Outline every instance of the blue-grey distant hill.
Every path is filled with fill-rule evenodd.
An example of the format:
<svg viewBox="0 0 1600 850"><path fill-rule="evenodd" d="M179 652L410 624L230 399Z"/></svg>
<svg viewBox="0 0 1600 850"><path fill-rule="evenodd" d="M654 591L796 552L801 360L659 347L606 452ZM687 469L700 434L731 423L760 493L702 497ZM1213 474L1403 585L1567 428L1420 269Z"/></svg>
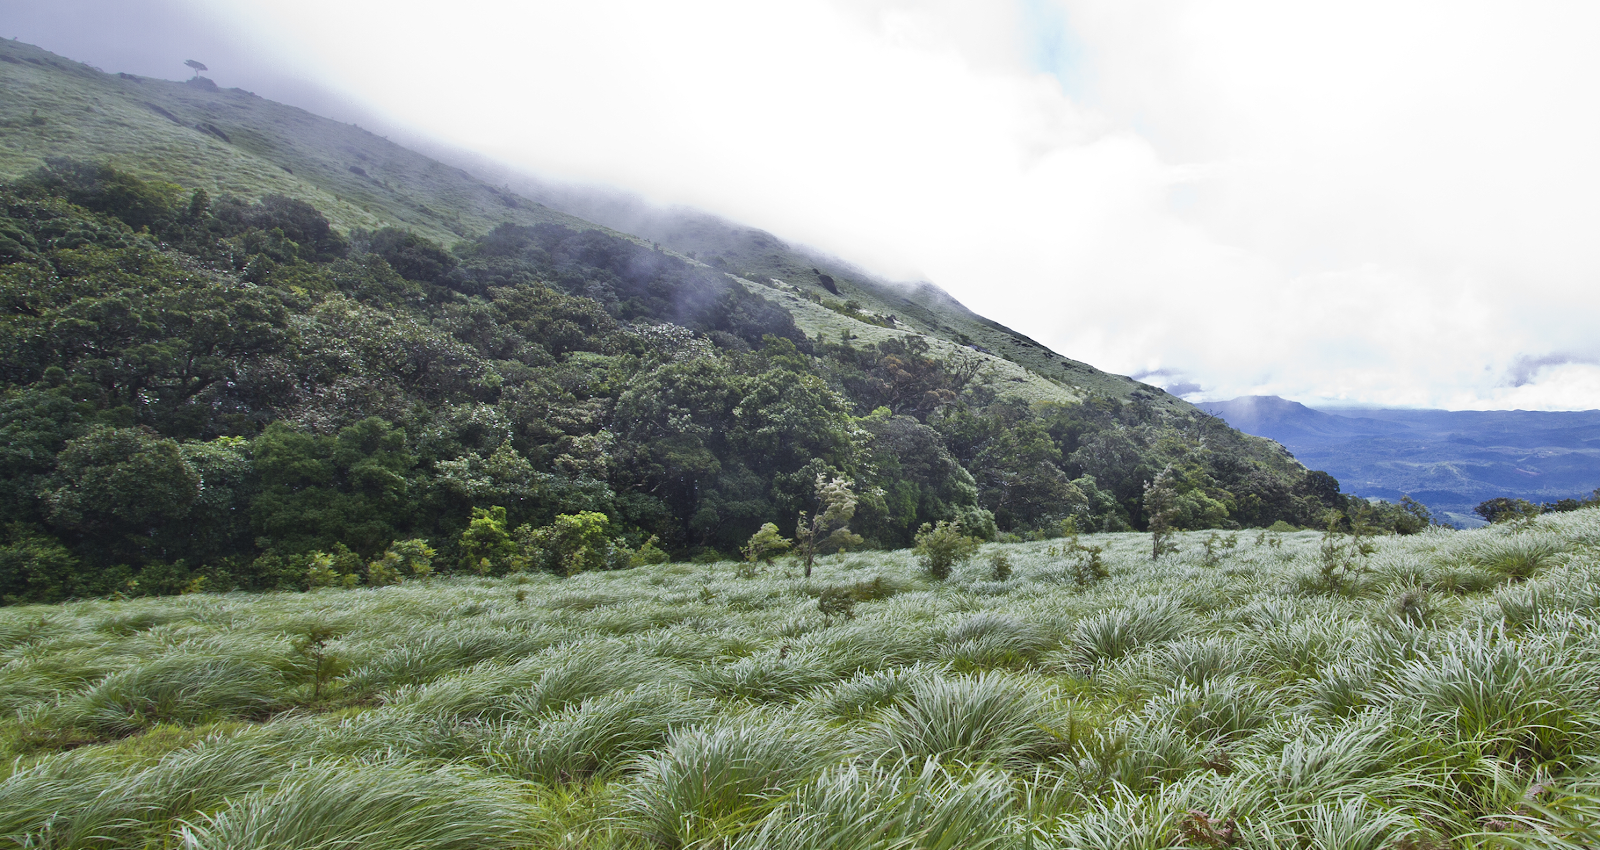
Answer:
<svg viewBox="0 0 1600 850"><path fill-rule="evenodd" d="M1324 470L1337 477L1346 493L1393 500L1407 494L1459 524L1476 524L1471 508L1489 497L1506 496L1542 502L1590 495L1600 484L1600 411L1551 412L1519 411L1462 411L1362 408L1316 409L1274 396L1251 396L1197 405L1244 432L1279 441L1308 467Z"/></svg>

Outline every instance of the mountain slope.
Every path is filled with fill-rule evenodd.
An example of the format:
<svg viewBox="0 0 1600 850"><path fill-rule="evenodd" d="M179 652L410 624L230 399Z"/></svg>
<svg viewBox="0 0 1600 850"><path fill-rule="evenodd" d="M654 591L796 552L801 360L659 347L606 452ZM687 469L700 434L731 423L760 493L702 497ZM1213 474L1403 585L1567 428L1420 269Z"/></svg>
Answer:
<svg viewBox="0 0 1600 850"><path fill-rule="evenodd" d="M1600 486L1600 411L1557 412L1405 410L1359 408L1321 411L1271 396L1242 398L1198 405L1244 431L1281 442L1305 463L1334 475L1349 493L1392 500L1407 494L1460 523L1477 524L1472 508L1483 500L1503 496L1543 503L1587 496Z"/></svg>
<svg viewBox="0 0 1600 850"><path fill-rule="evenodd" d="M948 521L977 536L1057 534L1068 519L1084 532L1146 528L1155 503L1170 528L1320 524L1345 505L1332 478L1308 471L1276 443L1248 436L1155 389L1066 360L966 309L932 286L898 288L728 224L703 219L699 245L681 253L552 210L366 133L204 82L176 83L114 77L14 43L0 43L0 83L19 96L2 101L0 211L0 599L47 599L107 592L172 592L196 585L261 588L386 581L437 553L440 570L611 569L667 551L710 559L730 556L768 523L790 529L828 493L857 493L849 528L823 529L822 548L907 547L924 525Z"/></svg>
<svg viewBox="0 0 1600 850"><path fill-rule="evenodd" d="M323 211L338 229L375 228L398 223L445 245L505 222L527 225L552 222L576 229L595 228L592 223L542 207L352 125L343 124L236 89L220 89L202 76L180 83L125 74L109 74L20 42L0 40L0 76L7 96L0 100L0 178L14 179L40 166L47 155L107 161L138 176L175 180L187 187L250 198L276 193L304 200Z"/></svg>
<svg viewBox="0 0 1600 850"><path fill-rule="evenodd" d="M841 261L809 254L768 234L688 211L654 212L627 198L601 204L512 175L498 175L553 203L546 206L353 126L336 122L235 89L220 89L201 77L182 83L101 71L20 42L0 40L0 78L10 96L0 101L0 179L15 179L39 167L48 155L107 161L138 175L248 198L278 193L312 203L339 229L402 226L447 245L506 223L525 225L552 223L578 230L600 228L616 234L653 241L719 269L766 281L774 277L817 297L860 303L863 313L895 317L897 328L934 337L1020 366L1034 375L1002 367L996 390L1029 401L1073 401L1088 395L1140 400L1164 409L1191 414L1191 406L1155 387L1060 356L1035 341L975 314L932 284L901 286L878 280ZM577 215L552 208L565 201ZM834 292L823 287L823 274L833 280Z"/></svg>
<svg viewBox="0 0 1600 850"><path fill-rule="evenodd" d="M1194 407L1157 387L1126 377L1109 373L1056 353L1035 340L971 311L939 287L926 282L904 283L881 279L844 260L786 242L772 234L687 208L662 209L621 191L557 185L485 163L460 154L455 159L467 167L480 170L542 204L646 239L752 279L777 279L816 295L858 302L864 312L893 317L901 327L940 338L1002 358L1071 391L1071 398L1092 395L1122 399L1137 399L1173 412L1193 413Z"/></svg>

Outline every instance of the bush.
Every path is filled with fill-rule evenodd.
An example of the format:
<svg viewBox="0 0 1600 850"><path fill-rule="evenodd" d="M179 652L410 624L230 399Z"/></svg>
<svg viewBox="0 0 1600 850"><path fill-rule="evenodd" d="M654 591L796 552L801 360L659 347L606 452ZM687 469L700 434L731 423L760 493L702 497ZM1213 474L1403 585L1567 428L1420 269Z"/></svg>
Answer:
<svg viewBox="0 0 1600 850"><path fill-rule="evenodd" d="M609 519L605 514L593 511L582 511L576 514L559 514L550 525L535 529L524 526L518 529L517 536L526 564L569 577L582 572L611 569L627 565L628 554L608 537Z"/></svg>
<svg viewBox="0 0 1600 850"><path fill-rule="evenodd" d="M918 531L914 551L927 573L936 580L948 579L952 567L968 560L977 551L978 545L977 541L963 534L959 525L946 521L939 521L935 527L925 523Z"/></svg>
<svg viewBox="0 0 1600 850"><path fill-rule="evenodd" d="M770 565L775 557L789 550L793 544L792 540L782 537L775 523L767 522L750 538L742 552L746 561L753 563L758 562Z"/></svg>

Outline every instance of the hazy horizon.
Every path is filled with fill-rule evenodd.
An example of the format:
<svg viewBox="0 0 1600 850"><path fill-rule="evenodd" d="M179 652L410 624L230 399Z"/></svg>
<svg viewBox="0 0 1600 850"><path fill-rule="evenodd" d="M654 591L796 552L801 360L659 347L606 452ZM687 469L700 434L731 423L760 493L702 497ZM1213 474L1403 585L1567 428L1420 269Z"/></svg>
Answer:
<svg viewBox="0 0 1600 850"><path fill-rule="evenodd" d="M1201 401L1275 394L1316 408L1600 409L1600 347L1589 327L1600 308L1598 210L1600 123L1585 96L1600 78L1600 9L1579 4L1358 3L1307 12L1269 3L947 2L806 0L777 7L734 3L422 4L62 0L48 7L0 0L9 35L109 70L181 79L186 58L207 63L212 79L423 144L456 148L549 180L617 187L657 204L690 206L828 252L893 280L929 279L975 310L1070 356Z"/></svg>

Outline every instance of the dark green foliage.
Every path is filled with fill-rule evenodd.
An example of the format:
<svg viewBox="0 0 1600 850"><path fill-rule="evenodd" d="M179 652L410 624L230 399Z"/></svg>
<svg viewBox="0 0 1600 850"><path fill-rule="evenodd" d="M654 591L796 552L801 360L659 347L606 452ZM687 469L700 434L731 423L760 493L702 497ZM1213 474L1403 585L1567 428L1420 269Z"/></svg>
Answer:
<svg viewBox="0 0 1600 850"><path fill-rule="evenodd" d="M1173 464L1183 511L1176 527L1314 521L1326 507L1342 508L1336 485L1259 454L1209 417L1177 417L1137 398L1034 407L994 398L975 354L939 352L922 336L888 337L869 345L812 343L783 308L722 274L600 231L506 225L449 249L397 227L340 236L314 206L278 194L243 200L141 179L106 165L57 160L0 196L0 522L6 528L0 594L12 601L81 595L396 583L436 570L541 569L564 574L697 553L716 560L741 549L760 528L806 514L796 542L806 559L847 548L908 546L921 526L956 522L964 539L1052 529L1069 517L1083 530L1126 530L1149 522L1138 496L1154 470ZM436 551L421 570L394 548L398 540ZM584 534L562 530L583 516Z"/></svg>
<svg viewBox="0 0 1600 850"><path fill-rule="evenodd" d="M1499 497L1481 503L1474 508L1474 513L1491 523L1497 523L1537 516L1541 511L1539 506L1525 500Z"/></svg>
<svg viewBox="0 0 1600 850"><path fill-rule="evenodd" d="M122 220L132 227L148 227L172 216L180 207L180 188L174 184L147 182L103 164L89 163L60 158L50 158L44 166L21 184L20 190L29 195L61 197L78 206Z"/></svg>
<svg viewBox="0 0 1600 850"><path fill-rule="evenodd" d="M191 221L201 221L208 210L223 232L230 236L247 235L263 243L276 230L278 239L293 243L293 256L311 262L324 262L345 256L349 249L347 242L332 229L325 217L309 203L279 195L267 195L254 205L231 198L226 198L211 206L203 191L197 189L186 213ZM390 265L400 271L400 266L391 261Z"/></svg>
<svg viewBox="0 0 1600 850"><path fill-rule="evenodd" d="M406 230L391 227L382 229L370 235L365 244L367 250L381 258L400 275L409 280L434 283L444 283L457 264L456 259L439 246Z"/></svg>

